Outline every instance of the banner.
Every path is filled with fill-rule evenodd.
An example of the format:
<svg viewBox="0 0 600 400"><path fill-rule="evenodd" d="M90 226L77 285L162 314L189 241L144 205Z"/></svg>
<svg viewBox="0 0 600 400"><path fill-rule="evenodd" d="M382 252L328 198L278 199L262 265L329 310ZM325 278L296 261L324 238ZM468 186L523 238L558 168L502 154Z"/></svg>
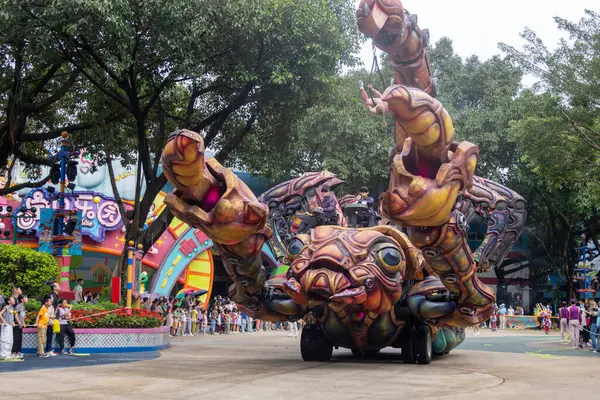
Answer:
<svg viewBox="0 0 600 400"><path fill-rule="evenodd" d="M539 320L537 319L541 317L534 316L518 315L512 316L506 316L507 325L511 327L516 329L520 329L535 328L540 326Z"/></svg>
<svg viewBox="0 0 600 400"><path fill-rule="evenodd" d="M53 230L54 210L50 208L43 208L39 210L39 225L38 223L39 242L38 251L53 254Z"/></svg>
<svg viewBox="0 0 600 400"><path fill-rule="evenodd" d="M74 240L70 241L68 247L68 255L73 256L82 256L82 222L83 216L81 211L77 211L77 220L73 232L71 236L74 237Z"/></svg>

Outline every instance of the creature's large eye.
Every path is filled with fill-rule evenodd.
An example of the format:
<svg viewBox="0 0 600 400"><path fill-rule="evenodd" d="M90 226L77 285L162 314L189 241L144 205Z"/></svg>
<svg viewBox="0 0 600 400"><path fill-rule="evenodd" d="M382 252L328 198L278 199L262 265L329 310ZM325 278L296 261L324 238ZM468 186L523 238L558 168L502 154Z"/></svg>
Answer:
<svg viewBox="0 0 600 400"><path fill-rule="evenodd" d="M400 271L400 267L402 262L402 256L401 252L397 249L392 247L387 247L380 249L377 253L377 257L382 268L385 272L391 275L394 275Z"/></svg>
<svg viewBox="0 0 600 400"><path fill-rule="evenodd" d="M299 239L297 238L293 238L290 242L288 246L288 253L293 257L299 255L304 247L304 243Z"/></svg>

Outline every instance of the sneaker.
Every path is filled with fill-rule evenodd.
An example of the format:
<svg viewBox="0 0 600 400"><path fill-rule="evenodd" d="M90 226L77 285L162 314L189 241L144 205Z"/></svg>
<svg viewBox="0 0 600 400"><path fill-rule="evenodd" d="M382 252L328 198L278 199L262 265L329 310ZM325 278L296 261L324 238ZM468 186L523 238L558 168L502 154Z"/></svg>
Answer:
<svg viewBox="0 0 600 400"><path fill-rule="evenodd" d="M50 357L51 356L52 357L60 355L56 352L52 351L48 353Z"/></svg>
<svg viewBox="0 0 600 400"><path fill-rule="evenodd" d="M68 355L68 352L66 350L62 350L60 354L63 355Z"/></svg>
<svg viewBox="0 0 600 400"><path fill-rule="evenodd" d="M600 353L600 350L598 349L593 350L594 353Z"/></svg>
<svg viewBox="0 0 600 400"><path fill-rule="evenodd" d="M42 354L37 354L37 357L40 358L47 358L50 356L46 353Z"/></svg>

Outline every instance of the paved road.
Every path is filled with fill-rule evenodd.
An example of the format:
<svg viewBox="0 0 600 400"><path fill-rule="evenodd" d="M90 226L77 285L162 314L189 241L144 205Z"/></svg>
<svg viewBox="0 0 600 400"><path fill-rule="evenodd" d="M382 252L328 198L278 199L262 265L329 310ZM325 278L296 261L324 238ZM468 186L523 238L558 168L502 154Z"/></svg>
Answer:
<svg viewBox="0 0 600 400"><path fill-rule="evenodd" d="M569 350L555 349L560 338L555 335L547 337L530 333L493 333L484 331L481 337L471 337L457 350L425 366L401 364L399 350L386 350L374 359L355 359L348 350L336 350L331 363L303 362L300 357L298 339L290 338L282 332L272 332L187 338L178 338L171 349L162 352L160 357L142 361L88 366L93 357L69 358L68 362L78 366L59 370L47 369L22 373L3 372L0 377L21 390L23 396L32 399L42 398L73 399L187 398L193 396L210 399L332 399L336 398L353 399L451 398L470 399L519 397L537 399L563 398L575 394L568 388L574 388L578 396L596 395L595 385L600 356L585 350ZM27 360L10 367L19 368L29 363L47 361L49 368L62 361L57 357L47 360ZM136 354L117 356L127 360ZM106 356L97 362L109 361L111 356Z"/></svg>

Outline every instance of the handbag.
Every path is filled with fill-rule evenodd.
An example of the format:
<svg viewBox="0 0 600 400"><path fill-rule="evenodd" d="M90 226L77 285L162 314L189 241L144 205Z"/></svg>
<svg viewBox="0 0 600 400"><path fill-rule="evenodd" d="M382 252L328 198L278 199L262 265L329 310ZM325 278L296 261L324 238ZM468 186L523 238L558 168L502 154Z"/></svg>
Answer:
<svg viewBox="0 0 600 400"><path fill-rule="evenodd" d="M60 325L58 320L56 319L55 319L52 324L52 329L53 333L60 333Z"/></svg>

